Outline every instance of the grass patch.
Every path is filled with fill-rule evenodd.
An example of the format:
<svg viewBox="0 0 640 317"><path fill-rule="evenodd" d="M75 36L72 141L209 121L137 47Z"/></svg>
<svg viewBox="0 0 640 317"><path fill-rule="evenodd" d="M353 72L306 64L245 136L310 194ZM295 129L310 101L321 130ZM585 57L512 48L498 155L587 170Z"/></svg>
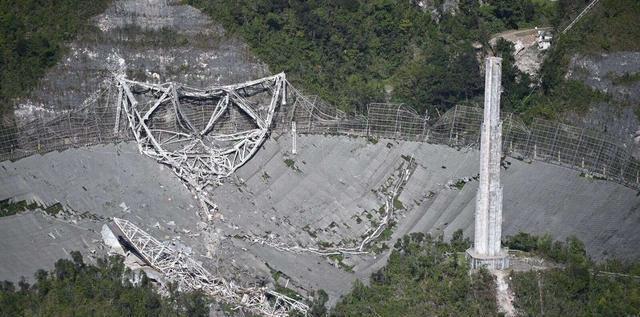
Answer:
<svg viewBox="0 0 640 317"><path fill-rule="evenodd" d="M6 200L0 201L0 217L8 216L17 214L25 211L32 210L39 208L43 209L45 213L54 216L60 212L64 211L64 208L61 203L57 203L52 205L48 207L43 207L36 203L28 203L25 201L13 202L8 199Z"/></svg>
<svg viewBox="0 0 640 317"><path fill-rule="evenodd" d="M332 254L334 255L329 255L328 258L336 262L339 267L347 272L353 272L353 266L348 265L343 262L344 260L344 256L341 254Z"/></svg>
<svg viewBox="0 0 640 317"><path fill-rule="evenodd" d="M588 173L586 173L583 172L579 174L579 176L587 179L596 180L607 180L607 178L600 175Z"/></svg>
<svg viewBox="0 0 640 317"><path fill-rule="evenodd" d="M334 245L333 243L325 241L319 241L318 244L321 248L325 248L325 249L333 247Z"/></svg>
<svg viewBox="0 0 640 317"><path fill-rule="evenodd" d="M301 171L296 165L294 160L288 158L284 160L284 164L288 167L297 172L301 172Z"/></svg>
<svg viewBox="0 0 640 317"><path fill-rule="evenodd" d="M25 211L34 209L38 207L38 204L34 203L29 204L25 201L16 202L12 202L8 199L6 200L0 201L0 217L13 215Z"/></svg>
<svg viewBox="0 0 640 317"><path fill-rule="evenodd" d="M638 72L633 74L627 73L624 74L619 76L610 74L607 77L611 80L614 85L622 85L627 86L635 83L640 81L640 72Z"/></svg>
<svg viewBox="0 0 640 317"><path fill-rule="evenodd" d="M48 207L44 208L44 211L48 214L54 216L63 211L64 211L64 208L61 203L57 203Z"/></svg>
<svg viewBox="0 0 640 317"><path fill-rule="evenodd" d="M304 301L305 299L302 295L295 291L289 288L287 288L278 284L276 284L275 288L276 292L297 300L300 301Z"/></svg>
<svg viewBox="0 0 640 317"><path fill-rule="evenodd" d="M450 186L453 188L454 188L458 190L462 190L466 184L467 182L467 181L463 179L460 179L455 182L455 183Z"/></svg>
<svg viewBox="0 0 640 317"><path fill-rule="evenodd" d="M379 244L374 245L371 249L372 252L377 255L380 254L389 249L389 246L385 243L384 242Z"/></svg>
<svg viewBox="0 0 640 317"><path fill-rule="evenodd" d="M569 80L563 82L548 95L537 95L533 98L532 107L526 110L523 115L523 120L528 123L531 123L535 117L539 117L550 120L558 120L560 114L570 111L580 114L584 114L589 110L591 105L598 102L605 102L610 100L610 97L606 94L591 88L580 81L574 80Z"/></svg>
<svg viewBox="0 0 640 317"><path fill-rule="evenodd" d="M394 221L390 221L386 227L381 234L379 238L380 240L387 241L391 239L394 230L392 229L394 228L396 223Z"/></svg>
<svg viewBox="0 0 640 317"><path fill-rule="evenodd" d="M267 263L265 261L265 264L270 271L275 284L275 288L276 292L303 302L305 298L297 292L289 288L282 286L279 282L280 278L291 279L287 275L280 271L273 268Z"/></svg>
<svg viewBox="0 0 640 317"><path fill-rule="evenodd" d="M295 167L295 161L291 159L285 159L284 162L287 167L294 169Z"/></svg>
<svg viewBox="0 0 640 317"><path fill-rule="evenodd" d="M395 210L404 209L405 209L404 205L403 204L398 198L399 197L394 197L393 204Z"/></svg>

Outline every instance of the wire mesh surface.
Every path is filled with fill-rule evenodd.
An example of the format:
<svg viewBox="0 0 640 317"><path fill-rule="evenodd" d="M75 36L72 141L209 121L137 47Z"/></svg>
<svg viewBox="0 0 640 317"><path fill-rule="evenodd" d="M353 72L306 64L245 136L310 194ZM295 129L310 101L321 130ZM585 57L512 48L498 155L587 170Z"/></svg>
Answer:
<svg viewBox="0 0 640 317"><path fill-rule="evenodd" d="M287 103L275 111L272 132L289 132L292 120L296 122L298 134L329 134L407 140L459 146L479 147L480 128L483 120L482 108L457 105L433 121L426 115L421 115L405 105L378 103L370 104L365 113L348 115L315 96L305 96L287 82L286 89ZM640 162L632 156L628 148L613 141L603 134L557 122L539 119L527 126L515 114L503 113L503 150L505 154L520 159L537 160L572 168L601 178L605 178L635 189L640 189ZM105 81L101 89L82 106L75 110L63 113L52 120L37 119L18 126L4 127L0 133L0 160L14 160L34 154L94 144L132 140L133 136L126 125L127 120L115 106L118 93L112 81ZM236 129L235 125L245 125L241 120L228 119L235 127L216 127L216 129ZM201 105L194 105L194 115L209 111Z"/></svg>
<svg viewBox="0 0 640 317"><path fill-rule="evenodd" d="M572 168L599 178L605 178L635 189L640 189L640 162L632 156L628 148L607 138L607 136L584 128L580 128L553 121L537 119L528 127L513 113L502 113L503 127L503 153L518 159L537 160ZM297 131L301 133L320 134L326 133L419 141L456 146L478 147L483 116L482 107L455 106L434 121L403 105L375 103L369 105L366 116L358 116L330 119L326 116L319 118L313 114L313 101L305 105L307 110L300 116L298 111L291 116L298 126L308 127Z"/></svg>

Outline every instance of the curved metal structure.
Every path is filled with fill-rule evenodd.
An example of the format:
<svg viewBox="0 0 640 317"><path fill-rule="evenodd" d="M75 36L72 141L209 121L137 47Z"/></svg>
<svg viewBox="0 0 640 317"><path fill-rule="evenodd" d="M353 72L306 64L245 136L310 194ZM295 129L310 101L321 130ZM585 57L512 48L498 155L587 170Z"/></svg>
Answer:
<svg viewBox="0 0 640 317"><path fill-rule="evenodd" d="M118 93L117 102L118 115L123 112L128 120L128 124L139 146L140 152L164 164L171 166L175 173L195 188L200 190L221 178L228 176L245 163L257 150L260 144L264 141L272 122L275 110L279 104L285 102L284 86L286 81L284 72L276 75L240 84L199 89L173 83L153 84L134 81L121 77L117 78ZM114 132L119 129L119 122L115 123Z"/></svg>

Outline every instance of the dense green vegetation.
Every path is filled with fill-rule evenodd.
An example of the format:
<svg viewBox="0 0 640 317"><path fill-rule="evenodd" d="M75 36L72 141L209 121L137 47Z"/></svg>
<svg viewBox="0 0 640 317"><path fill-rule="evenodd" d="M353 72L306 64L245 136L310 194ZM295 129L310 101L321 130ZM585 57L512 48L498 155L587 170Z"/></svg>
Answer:
<svg viewBox="0 0 640 317"><path fill-rule="evenodd" d="M368 287L357 281L354 288L331 312L330 316L498 316L494 293L495 283L492 276L484 270L468 275L468 265L460 257L460 253L470 246L469 241L462 238L462 231L457 231L450 244L419 234L407 236L397 242L386 267L373 274ZM547 235L541 237L521 233L505 239L504 244L510 248L547 259L552 268L544 271L514 272L510 274L510 284L516 295L514 304L521 316L637 316L640 311L640 263L625 263L613 260L597 264L588 259L583 242L574 237L567 238L565 242L555 241Z"/></svg>
<svg viewBox="0 0 640 317"><path fill-rule="evenodd" d="M422 10L414 1L383 0L367 1L301 1L277 0L235 1L187 0L193 5L211 15L231 32L241 35L251 46L255 54L268 63L273 72L286 71L293 82L304 88L306 93L316 94L345 110L360 110L369 102L389 101L406 103L422 113L427 109L445 110L457 103L480 103L483 83L477 56L489 53L488 39L490 35L504 30L549 25L562 29L587 4L587 0L517 0L461 1L456 11L443 12L440 1L435 1L435 9ZM567 110L584 111L591 102L606 98L577 82L566 82L563 77L572 54L630 50L640 50L640 3L632 0L604 0L567 35L558 36L541 73L541 81L519 72L513 64L512 45L504 41L498 43L494 52L504 58L504 80L503 109L525 114L528 118L540 116L552 118ZM49 67L55 64L64 52L64 45L86 26L88 18L101 12L110 1L64 1L60 3L40 3L34 0L0 1L0 84L0 104L5 108L11 98L26 94ZM532 88L536 82L542 82L541 89Z"/></svg>
<svg viewBox="0 0 640 317"><path fill-rule="evenodd" d="M513 46L505 41L499 41L494 53L503 57L503 109L524 114L526 119L537 117L555 119L565 111L584 112L593 102L610 101L606 95L596 92L579 82L568 82L563 78L572 55L625 50L640 50L640 2L632 0L604 0L566 35L558 34L586 5L588 0L519 0L470 1L461 1L456 13L420 9L414 2L389 0L363 1L305 1L263 0L250 2L197 0L187 2L204 10L231 31L239 34L248 41L255 54L268 63L273 71L286 71L294 83L304 88L307 93L316 94L345 110L359 110L372 101L389 101L406 103L421 113L427 109L445 110L458 103L479 103L483 84L477 57L488 52L489 35L505 30L550 25L557 28L553 47L541 70L541 78L531 78L516 69L512 55ZM474 49L474 45L483 44L483 49Z"/></svg>
<svg viewBox="0 0 640 317"><path fill-rule="evenodd" d="M574 82L567 82L564 77L567 72L571 57L577 54L583 55L621 51L640 51L640 2L633 0L602 0L566 34L555 37L551 51L541 67L541 89L533 99L526 106L530 115L537 116L553 117L564 111L571 110L580 112L586 110L590 104L608 98L602 94L594 92L580 83ZM565 0L559 2L558 10L559 14L555 21L558 31L561 31L588 1L584 0ZM615 84L625 84L625 78L623 78ZM630 74L626 79L634 79Z"/></svg>
<svg viewBox="0 0 640 317"><path fill-rule="evenodd" d="M524 272L511 275L511 284L516 295L515 307L520 311L522 316L539 316L543 315L550 316L637 316L640 312L640 282L637 277L618 277L606 275L598 275L587 270L563 269L555 269L542 272Z"/></svg>
<svg viewBox="0 0 640 317"><path fill-rule="evenodd" d="M483 83L477 57L481 50L474 49L473 43L482 44L487 47L490 34L510 28L545 23L551 19L554 12L552 2L524 0L514 1L500 0L484 1L483 5L471 0L460 1L458 12L435 12L420 9L413 1L382 0L370 1L333 0L329 1L292 1L280 0L232 1L189 0L190 4L202 9L224 25L229 31L239 33L251 46L255 54L268 63L273 72L286 71L293 82L304 87L307 93L316 94L345 110L358 110L369 102L387 100L408 103L421 113L426 109L447 109L456 103L467 102L479 97Z"/></svg>
<svg viewBox="0 0 640 317"><path fill-rule="evenodd" d="M161 297L154 289L148 278L144 274L138 285L133 285L127 277L132 275L124 265L120 257L112 257L98 260L96 265L85 264L79 252L71 252L72 260L60 259L55 264L55 268L49 272L40 269L35 275L35 282L32 286L22 280L17 287L6 281L0 283L0 316L195 316L209 316L208 301L202 293L179 293L174 285L169 285L169 296Z"/></svg>
<svg viewBox="0 0 640 317"><path fill-rule="evenodd" d="M524 234L520 234L508 239L507 243L510 247L536 253L552 259L562 264L560 267L539 272L523 272L511 273L511 285L516 295L515 306L523 316L633 316L640 314L640 263L623 263L613 260L604 263L596 264L588 259L582 242L575 238L568 238L565 243L554 242L547 236L541 238Z"/></svg>
<svg viewBox="0 0 640 317"><path fill-rule="evenodd" d="M360 110L371 101L389 101L406 103L422 113L427 109L445 110L458 103L478 103L481 99L482 81L478 56L489 53L489 35L505 30L553 24L560 30L587 4L588 0L495 0L483 1L463 0L455 11L443 12L440 1L435 1L435 9L422 10L414 1L383 0L367 1L301 1L277 0L235 1L187 0L188 3L204 10L232 32L241 35L251 46L255 54L268 63L273 71L286 71L294 83L304 88L307 93L316 94L345 110ZM513 64L512 45L504 41L498 43L494 52L504 58L504 80L503 109L525 114L529 118L539 116L553 118L567 110L584 111L592 101L604 100L606 96L594 92L579 82L566 82L564 78L570 57L577 53L583 54L624 50L640 50L640 3L633 0L604 0L566 35L557 36L549 57L543 65L540 81L518 71ZM48 68L55 64L64 52L64 43L74 38L87 24L88 18L103 11L110 0L43 3L34 0L0 1L0 105L5 110L11 98L26 94L37 82ZM617 79L623 84L635 77ZM541 83L541 89L531 88L537 82Z"/></svg>
<svg viewBox="0 0 640 317"><path fill-rule="evenodd" d="M547 93L559 87L567 70L570 59L575 53L584 54L621 51L640 51L640 2L633 0L603 0L578 22L567 34L557 37L550 55L542 67L543 87ZM576 14L587 0L579 0L567 1L559 1L559 10L563 15L564 19L560 19L559 26L561 30L575 14L569 15L570 11Z"/></svg>
<svg viewBox="0 0 640 317"><path fill-rule="evenodd" d="M24 95L31 89L44 74L48 68L56 64L64 52L64 43L70 41L86 25L88 18L104 11L110 0L90 0L79 1L75 0L53 1L25 0L0 0L0 110L4 111L12 98Z"/></svg>
<svg viewBox="0 0 640 317"><path fill-rule="evenodd" d="M470 275L467 262L458 254L470 246L468 239L462 239L462 232L458 231L450 244L419 233L415 233L398 240L391 253L386 267L372 274L369 287L357 281L352 291L342 299L332 311L331 316L497 316L494 281L490 274L485 269Z"/></svg>
<svg viewBox="0 0 640 317"><path fill-rule="evenodd" d="M13 202L9 200L0 201L0 217L8 216L17 214L28 210L32 210L38 208L38 204L34 203L29 204L28 202L24 201L17 202Z"/></svg>

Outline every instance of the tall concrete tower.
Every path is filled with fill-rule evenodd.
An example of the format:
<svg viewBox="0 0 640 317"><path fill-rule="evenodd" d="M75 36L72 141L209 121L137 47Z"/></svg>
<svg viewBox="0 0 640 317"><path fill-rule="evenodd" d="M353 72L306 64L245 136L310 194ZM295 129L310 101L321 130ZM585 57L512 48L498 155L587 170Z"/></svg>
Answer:
<svg viewBox="0 0 640 317"><path fill-rule="evenodd" d="M500 180L500 175L502 144L501 140L502 124L500 117L501 65L501 58L495 57L486 58L484 108L484 119L481 130L480 167L480 174L479 185L476 199L475 218L475 235L473 248L467 250L467 254L471 260L471 265L473 269L483 266L493 269L505 269L509 266L507 249L501 248L502 200L502 186Z"/></svg>

